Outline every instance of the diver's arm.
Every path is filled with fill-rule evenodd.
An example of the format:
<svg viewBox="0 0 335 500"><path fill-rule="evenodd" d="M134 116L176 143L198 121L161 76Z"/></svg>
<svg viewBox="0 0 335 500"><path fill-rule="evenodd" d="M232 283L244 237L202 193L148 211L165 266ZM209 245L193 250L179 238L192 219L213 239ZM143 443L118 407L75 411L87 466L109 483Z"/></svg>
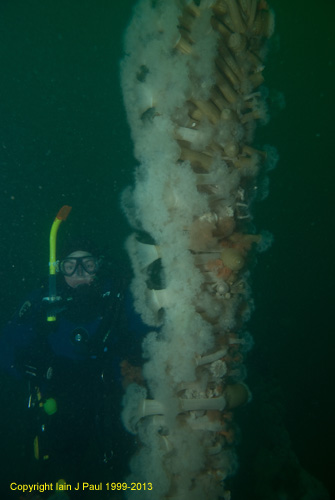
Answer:
<svg viewBox="0 0 335 500"><path fill-rule="evenodd" d="M19 360L19 354L32 343L36 335L36 327L37 319L41 313L41 291L39 290L32 293L20 306L15 313L12 319L6 324L1 333L0 338L0 369L8 373L15 378L21 378L24 374L24 370Z"/></svg>

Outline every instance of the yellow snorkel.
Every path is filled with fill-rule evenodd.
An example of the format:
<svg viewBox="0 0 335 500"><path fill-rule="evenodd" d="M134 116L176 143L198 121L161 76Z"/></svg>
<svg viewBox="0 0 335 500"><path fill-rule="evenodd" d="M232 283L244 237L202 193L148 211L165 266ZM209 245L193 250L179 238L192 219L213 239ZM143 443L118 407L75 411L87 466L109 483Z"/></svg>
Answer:
<svg viewBox="0 0 335 500"><path fill-rule="evenodd" d="M57 297L56 286L56 273L57 269L56 252L56 242L58 229L62 221L66 220L72 208L71 206L64 205L59 211L52 225L50 233L50 247L49 270L49 294L48 301L51 303L55 302L60 299ZM56 315L47 315L47 321L51 322L56 320Z"/></svg>

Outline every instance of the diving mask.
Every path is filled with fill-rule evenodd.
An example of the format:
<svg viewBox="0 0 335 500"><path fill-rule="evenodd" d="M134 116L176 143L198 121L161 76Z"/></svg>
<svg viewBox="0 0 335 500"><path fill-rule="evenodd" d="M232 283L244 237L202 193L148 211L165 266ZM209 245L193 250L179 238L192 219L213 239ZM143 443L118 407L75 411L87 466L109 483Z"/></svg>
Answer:
<svg viewBox="0 0 335 500"><path fill-rule="evenodd" d="M96 274L99 269L100 265L100 259L92 256L84 256L80 257L69 257L62 260L59 264L59 269L64 276L70 277L79 272L80 268L88 274L92 275Z"/></svg>

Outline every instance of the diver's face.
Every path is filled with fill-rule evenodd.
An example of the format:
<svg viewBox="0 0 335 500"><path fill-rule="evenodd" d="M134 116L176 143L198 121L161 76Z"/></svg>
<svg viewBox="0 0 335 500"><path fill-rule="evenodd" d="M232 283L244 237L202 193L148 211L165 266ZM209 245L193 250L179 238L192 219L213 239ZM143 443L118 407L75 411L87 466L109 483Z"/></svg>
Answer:
<svg viewBox="0 0 335 500"><path fill-rule="evenodd" d="M84 251L79 250L69 254L63 262L67 266L66 269L67 273L72 275L64 275L65 282L71 287L75 288L80 285L86 284L90 284L94 279L96 275L94 271L94 267L96 260L91 253Z"/></svg>

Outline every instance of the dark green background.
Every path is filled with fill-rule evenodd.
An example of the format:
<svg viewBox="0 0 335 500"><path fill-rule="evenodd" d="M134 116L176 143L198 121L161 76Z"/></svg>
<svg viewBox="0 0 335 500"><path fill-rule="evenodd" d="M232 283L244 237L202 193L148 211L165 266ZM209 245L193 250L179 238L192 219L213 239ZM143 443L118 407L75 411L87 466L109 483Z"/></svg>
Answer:
<svg viewBox="0 0 335 500"><path fill-rule="evenodd" d="M132 145L123 107L119 81L119 61L122 55L122 36L131 14L133 1L91 0L0 0L0 239L1 319L3 325L21 299L47 271L49 228L54 217L63 203L74 206L69 219L61 230L63 236L79 226L115 258L122 257L124 241L129 229L120 209L119 197L124 187L132 181L135 162L132 156ZM265 75L269 93L271 122L257 133L256 145L272 144L279 150L280 162L271 175L270 196L254 208L256 228L272 231L275 239L273 247L260 257L252 276L257 309L249 326L256 343L249 361L252 372L260 359L266 367L262 376L279 381L285 408L284 421L291 437L292 445L303 467L324 482L330 491L334 486L334 307L334 151L335 147L334 128L334 23L335 9L332 1L272 0L276 12L277 26ZM9 448L1 469L6 472L5 462L13 463ZM280 111L280 91L285 96L286 108ZM253 459L249 451L242 460ZM2 431L9 425L7 420L2 423ZM3 381L4 392L7 396L8 388ZM242 462L242 472L249 466Z"/></svg>
<svg viewBox="0 0 335 500"><path fill-rule="evenodd" d="M335 162L334 145L335 33L334 27L335 7L334 2L325 0L320 2L276 0L270 2L276 13L276 32L273 43L273 52L269 54L266 75L266 83L270 89L280 90L284 95L287 107L277 114L274 101L271 122L257 135L258 141L276 145L281 159L276 170L271 173L270 194L266 201L258 205L255 211L255 220L257 227L269 229L274 235L274 244L268 253L260 256L255 272L254 284L256 311L250 326L255 340L254 352L261 351L280 386L283 393L285 423L290 435L292 446L304 468L324 482L335 498L334 467L334 371L335 339L334 316L334 212Z"/></svg>

